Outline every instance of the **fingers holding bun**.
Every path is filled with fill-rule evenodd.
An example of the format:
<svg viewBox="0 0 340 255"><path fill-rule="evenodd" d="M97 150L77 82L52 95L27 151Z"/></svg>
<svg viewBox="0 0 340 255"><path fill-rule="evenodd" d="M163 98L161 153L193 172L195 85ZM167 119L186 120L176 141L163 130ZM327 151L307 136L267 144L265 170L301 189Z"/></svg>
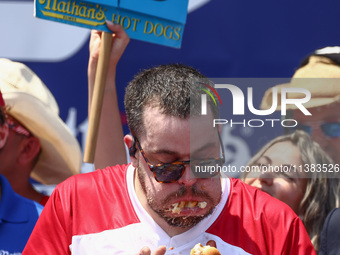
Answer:
<svg viewBox="0 0 340 255"><path fill-rule="evenodd" d="M221 255L221 253L214 247L207 245L208 246L203 246L203 245L199 243L200 244L196 244L192 250L191 249L190 255Z"/></svg>

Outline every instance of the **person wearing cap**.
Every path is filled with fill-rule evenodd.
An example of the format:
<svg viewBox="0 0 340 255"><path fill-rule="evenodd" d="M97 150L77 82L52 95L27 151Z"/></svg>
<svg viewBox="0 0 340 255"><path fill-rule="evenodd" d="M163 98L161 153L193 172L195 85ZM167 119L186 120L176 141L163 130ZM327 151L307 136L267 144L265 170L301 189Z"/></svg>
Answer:
<svg viewBox="0 0 340 255"><path fill-rule="evenodd" d="M41 205L34 201L25 198L15 193L9 183L4 176L0 174L0 254L21 254L40 214L43 208ZM4 103L0 92L0 149L2 149L6 143L9 133L9 128L5 118Z"/></svg>
<svg viewBox="0 0 340 255"><path fill-rule="evenodd" d="M57 184L75 174L79 173L81 166L81 152L79 144L68 128L59 116L59 109L55 99L49 90L36 74L25 65L21 63L12 61L8 59L0 59L0 86L6 106L6 119L9 129L9 133L7 141L5 145L0 151L0 158L1 166L0 173L6 177L15 192L25 197L43 204L47 201L48 197L40 193L34 189L30 182L30 177L38 182L42 184Z"/></svg>
<svg viewBox="0 0 340 255"><path fill-rule="evenodd" d="M293 76L290 83L277 85L274 88L278 89L278 98L281 98L281 88L300 88L307 89L311 94L311 99L303 105L312 115L306 115L299 110L295 105L287 105L287 110L291 110L288 117L290 119L295 119L298 123L294 129L301 129L309 133L315 141L319 143L322 148L328 153L338 165L340 162L340 74L340 47L328 47L317 50L312 54L303 60L300 66ZM260 109L269 109L272 105L272 87L266 91L261 103ZM286 98L297 98L297 94L288 93Z"/></svg>

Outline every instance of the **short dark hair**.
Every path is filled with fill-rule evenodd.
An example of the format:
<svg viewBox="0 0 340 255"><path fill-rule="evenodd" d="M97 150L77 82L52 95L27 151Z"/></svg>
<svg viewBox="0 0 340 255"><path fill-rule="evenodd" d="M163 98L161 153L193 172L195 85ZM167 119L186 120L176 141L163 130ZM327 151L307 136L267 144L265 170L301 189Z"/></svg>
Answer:
<svg viewBox="0 0 340 255"><path fill-rule="evenodd" d="M144 132L143 119L143 114L145 106L158 106L164 115L165 114L181 118L186 119L192 114L198 114L200 108L196 105L200 103L201 91L197 88L203 86L199 84L199 81L208 82L206 77L197 70L191 67L180 64L170 64L168 65L162 65L143 71L136 75L126 88L125 99L125 109L127 117L127 121L132 134L138 136ZM208 101L209 105L211 103L209 99Z"/></svg>

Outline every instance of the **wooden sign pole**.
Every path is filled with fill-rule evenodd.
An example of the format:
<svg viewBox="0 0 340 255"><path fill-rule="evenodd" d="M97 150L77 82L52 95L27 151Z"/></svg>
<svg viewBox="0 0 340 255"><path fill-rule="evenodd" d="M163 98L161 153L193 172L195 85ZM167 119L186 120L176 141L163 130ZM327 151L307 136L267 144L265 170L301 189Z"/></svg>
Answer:
<svg viewBox="0 0 340 255"><path fill-rule="evenodd" d="M105 89L105 85L111 48L112 38L112 34L107 32L103 32L102 35L100 50L99 54L96 74L91 106L89 118L89 123L83 161L89 163L94 163L94 160L97 142L98 132L101 113L102 105Z"/></svg>

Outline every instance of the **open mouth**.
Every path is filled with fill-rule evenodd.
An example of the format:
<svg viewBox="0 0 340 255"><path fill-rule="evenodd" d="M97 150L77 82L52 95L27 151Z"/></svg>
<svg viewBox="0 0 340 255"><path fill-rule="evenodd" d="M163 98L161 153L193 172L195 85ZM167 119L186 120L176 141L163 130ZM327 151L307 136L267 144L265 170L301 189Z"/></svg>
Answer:
<svg viewBox="0 0 340 255"><path fill-rule="evenodd" d="M171 211L174 215L175 213L179 214L184 208L189 208L191 209L197 207L195 208L203 209L207 206L207 202L203 201L200 202L196 201L180 201L182 202L175 203L171 205Z"/></svg>

